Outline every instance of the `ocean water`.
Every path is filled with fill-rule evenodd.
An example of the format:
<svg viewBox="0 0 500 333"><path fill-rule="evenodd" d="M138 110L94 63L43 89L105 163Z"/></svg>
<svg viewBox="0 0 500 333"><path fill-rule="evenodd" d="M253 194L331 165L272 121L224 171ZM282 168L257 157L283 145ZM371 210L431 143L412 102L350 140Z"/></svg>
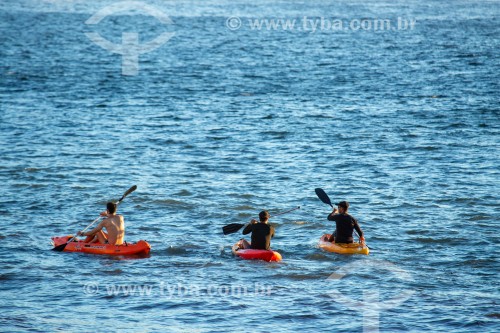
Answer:
<svg viewBox="0 0 500 333"><path fill-rule="evenodd" d="M97 25L86 21L114 1L9 0L0 4L0 332L91 332L114 331L143 332L321 332L500 332L498 237L499 218L500 50L499 1L222 1L149 1L118 5L124 12L105 12ZM134 183L139 188L118 207L126 222L128 242L145 238L153 247L147 258L120 258L53 252L49 237L74 233L88 225L110 200L115 200ZM325 219L331 209L316 198L315 187L323 187L333 200L348 200L372 250L369 256L343 256L318 250L317 239L335 227ZM222 235L221 227L230 223L245 223L265 208L274 214L298 206L302 209L270 220L277 230L271 246L285 258L278 264L234 259L230 248L242 235ZM119 46L123 33L137 33L139 46L165 33L173 34L169 40L123 65L123 57L95 44L84 34L93 32ZM391 30L375 30L375 20L390 20ZM414 21L413 28L396 24ZM129 69L137 75L122 75Z"/></svg>

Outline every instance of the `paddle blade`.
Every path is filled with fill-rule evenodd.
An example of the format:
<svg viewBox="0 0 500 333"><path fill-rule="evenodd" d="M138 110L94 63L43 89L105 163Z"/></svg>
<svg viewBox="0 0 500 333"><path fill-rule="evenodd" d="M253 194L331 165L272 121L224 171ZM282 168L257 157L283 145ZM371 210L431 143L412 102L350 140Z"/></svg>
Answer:
<svg viewBox="0 0 500 333"><path fill-rule="evenodd" d="M55 251L59 252L63 252L65 248L68 243L64 243L64 244L59 245L53 248L52 250Z"/></svg>
<svg viewBox="0 0 500 333"><path fill-rule="evenodd" d="M243 227L246 225L244 224L233 223L222 227L223 233L225 235L237 232L238 231Z"/></svg>
<svg viewBox="0 0 500 333"><path fill-rule="evenodd" d="M330 205L333 209L333 206L330 199L324 190L320 188L316 188L315 191L316 194L320 200L324 203Z"/></svg>
<svg viewBox="0 0 500 333"><path fill-rule="evenodd" d="M118 203L122 201L127 196L131 193L135 191L137 189L137 185L135 185L133 186L126 191L123 195L118 201Z"/></svg>

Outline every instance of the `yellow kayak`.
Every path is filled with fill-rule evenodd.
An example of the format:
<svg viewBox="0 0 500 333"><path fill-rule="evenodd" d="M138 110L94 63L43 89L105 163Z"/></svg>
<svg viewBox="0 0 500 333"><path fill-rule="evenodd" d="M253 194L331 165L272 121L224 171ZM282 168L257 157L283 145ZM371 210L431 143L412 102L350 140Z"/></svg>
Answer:
<svg viewBox="0 0 500 333"><path fill-rule="evenodd" d="M319 240L318 246L324 250L329 252L333 252L341 254L360 254L369 255L369 249L366 245L362 245L359 243L333 243L325 241L325 237L330 237L330 234L324 234Z"/></svg>

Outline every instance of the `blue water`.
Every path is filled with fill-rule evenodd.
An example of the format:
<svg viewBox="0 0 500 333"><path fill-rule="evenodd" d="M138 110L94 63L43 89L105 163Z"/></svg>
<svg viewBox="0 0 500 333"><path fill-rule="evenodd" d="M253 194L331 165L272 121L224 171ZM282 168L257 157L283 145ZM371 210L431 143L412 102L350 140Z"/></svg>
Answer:
<svg viewBox="0 0 500 333"><path fill-rule="evenodd" d="M112 15L93 27L84 22L112 1L56 1L14 0L0 2L0 331L67 332L88 331L173 332L288 332L292 331L377 332L500 332L498 237L499 216L500 51L500 4L496 1L222 1L147 1L170 17L174 24L166 25L148 15ZM128 242L146 238L153 248L148 258L115 258L50 251L50 236L74 233L88 225L111 199L116 199L134 183L139 188L118 207L126 220ZM325 218L331 209L315 198L315 187L323 187L334 200L348 200L372 250L369 256L342 256L317 249L318 237L334 228ZM271 220L277 231L271 247L284 255L281 263L247 262L232 257L231 247L242 235L222 235L223 224L247 222L265 208L275 213L301 205L301 210ZM250 20L279 18L300 20L304 17L348 20L416 18L414 29L384 31L362 30L252 30ZM140 55L137 76L122 75L121 55L113 54L91 42L84 32L95 32L118 45L122 32L139 32L141 44L166 31L176 35L152 52ZM226 26L228 17L240 17L242 28L231 30Z"/></svg>

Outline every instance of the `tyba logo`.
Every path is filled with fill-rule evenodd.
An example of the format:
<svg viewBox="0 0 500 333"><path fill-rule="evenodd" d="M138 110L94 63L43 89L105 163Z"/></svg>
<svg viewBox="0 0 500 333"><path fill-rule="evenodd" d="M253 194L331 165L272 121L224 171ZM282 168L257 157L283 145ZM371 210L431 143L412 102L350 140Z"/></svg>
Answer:
<svg viewBox="0 0 500 333"><path fill-rule="evenodd" d="M135 32L122 32L122 44L114 44L97 33L93 32L86 32L86 36L97 45L110 52L122 55L122 74L132 76L137 75L139 70L139 55L151 52L164 44L176 34L172 32L164 32L155 38L143 44L139 44L139 34ZM133 11L145 13L155 18L163 24L168 25L173 24L170 18L157 8L141 2L127 1L112 4L101 9L86 21L85 24L90 25L94 25L98 24L106 17L122 12Z"/></svg>

